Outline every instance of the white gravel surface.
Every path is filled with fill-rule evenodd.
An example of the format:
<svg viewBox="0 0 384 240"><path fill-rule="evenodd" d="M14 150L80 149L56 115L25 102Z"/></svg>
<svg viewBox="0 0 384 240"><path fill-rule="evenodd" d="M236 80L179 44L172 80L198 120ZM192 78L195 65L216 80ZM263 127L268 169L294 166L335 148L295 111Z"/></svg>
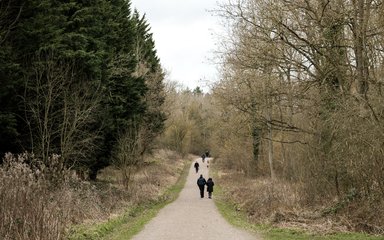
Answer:
<svg viewBox="0 0 384 240"><path fill-rule="evenodd" d="M200 198L199 189L196 182L201 173L208 180L209 173L206 160L203 164L200 158L196 160L200 163L200 168L197 174L193 166L195 160L191 165L186 183L178 198L172 203L163 208L156 217L149 222L140 233L132 238L136 240L213 240L251 240L260 239L260 237L251 234L242 230L236 228L229 224L219 213L212 199L209 199L205 189L205 198ZM215 190L212 197L215 198Z"/></svg>

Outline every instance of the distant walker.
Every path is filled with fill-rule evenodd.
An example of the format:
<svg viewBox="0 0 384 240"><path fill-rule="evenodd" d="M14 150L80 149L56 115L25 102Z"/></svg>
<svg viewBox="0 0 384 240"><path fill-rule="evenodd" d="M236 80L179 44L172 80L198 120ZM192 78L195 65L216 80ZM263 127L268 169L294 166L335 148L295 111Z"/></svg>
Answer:
<svg viewBox="0 0 384 240"><path fill-rule="evenodd" d="M196 171L196 173L198 173L199 167L199 163L196 161L194 165L194 167Z"/></svg>

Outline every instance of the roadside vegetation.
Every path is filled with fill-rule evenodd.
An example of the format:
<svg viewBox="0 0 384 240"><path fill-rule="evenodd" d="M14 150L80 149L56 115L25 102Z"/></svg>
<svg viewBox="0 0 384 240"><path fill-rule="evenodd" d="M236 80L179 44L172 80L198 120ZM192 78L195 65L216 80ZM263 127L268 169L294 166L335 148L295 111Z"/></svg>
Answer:
<svg viewBox="0 0 384 240"><path fill-rule="evenodd" d="M0 169L0 178L2 182L0 189L1 207L0 235L5 239L37 239L41 237L45 239L100 239L123 224L131 224L133 229L139 230L145 222L142 218L148 219L152 216L163 206L176 198L183 185L186 173L185 169L189 169L191 159L182 157L172 151L157 151L154 155L146 159L146 166L136 171L132 178L128 189L124 186L122 172L112 167L104 169L100 174L99 180L95 182L84 181L80 179L71 171L64 172L60 175L52 175L52 169L41 165L36 168L31 168L27 161L33 160L32 156L23 155L18 157L7 155L5 162Z"/></svg>
<svg viewBox="0 0 384 240"><path fill-rule="evenodd" d="M255 199L263 199L264 204L270 204L265 199L265 194L268 192L259 188L255 191L251 190L255 188L244 187L245 181L244 177L238 175L234 176L229 176L229 174L224 174L220 166L217 166L216 162L211 162L211 170L216 182L214 197L215 204L223 217L234 226L253 232L259 235L265 240L362 240L383 240L384 236L379 234L375 235L371 234L354 232L339 223L339 220L331 217L323 217L319 216L314 213L307 212L308 216L299 216L293 215L305 211L309 209L302 208L296 209L297 213L291 212L288 220L286 215L276 212L272 214L268 212L274 210L263 205ZM260 212L264 212L264 216L259 219L255 219L255 212ZM257 185L266 187L266 183L254 182L254 187ZM272 196L280 193L274 193L268 191ZM258 208L261 206L264 208L262 211ZM239 181L233 179L239 177ZM274 199L271 204L278 200ZM249 202L253 202L252 207ZM268 197L268 201L272 200ZM313 216L308 215L313 213Z"/></svg>

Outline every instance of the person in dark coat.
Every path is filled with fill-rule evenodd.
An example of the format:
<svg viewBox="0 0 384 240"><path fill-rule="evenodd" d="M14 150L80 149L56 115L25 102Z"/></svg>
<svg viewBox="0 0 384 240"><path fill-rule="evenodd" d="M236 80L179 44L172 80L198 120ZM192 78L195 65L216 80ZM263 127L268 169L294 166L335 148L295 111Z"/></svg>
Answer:
<svg viewBox="0 0 384 240"><path fill-rule="evenodd" d="M212 195L214 183L212 179L213 178L209 178L206 183L207 186L208 198L212 198Z"/></svg>
<svg viewBox="0 0 384 240"><path fill-rule="evenodd" d="M204 198L204 190L206 183L206 181L202 174L201 174L197 181L197 184L200 190L200 197L203 198Z"/></svg>
<svg viewBox="0 0 384 240"><path fill-rule="evenodd" d="M202 154L201 159L202 157L202 162L204 163L206 155L205 157L205 154Z"/></svg>
<svg viewBox="0 0 384 240"><path fill-rule="evenodd" d="M199 163L196 161L194 165L195 170L196 168L196 174L198 172L199 168Z"/></svg>
<svg viewBox="0 0 384 240"><path fill-rule="evenodd" d="M210 152L207 150L205 153L205 155L207 158L210 157Z"/></svg>

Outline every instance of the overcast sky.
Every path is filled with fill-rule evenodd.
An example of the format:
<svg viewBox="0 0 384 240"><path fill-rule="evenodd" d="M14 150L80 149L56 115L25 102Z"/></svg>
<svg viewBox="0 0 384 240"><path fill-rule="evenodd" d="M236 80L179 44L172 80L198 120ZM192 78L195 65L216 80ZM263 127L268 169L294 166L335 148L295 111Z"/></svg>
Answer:
<svg viewBox="0 0 384 240"><path fill-rule="evenodd" d="M193 89L197 86L203 87L207 91L206 82L218 80L216 67L212 62L212 53L215 48L215 34L212 33L218 28L218 19L209 12L217 7L217 0L132 0L132 9L137 8L140 14L144 14L151 27L151 31L156 45L156 49L162 65L169 73L169 78L182 84L186 87Z"/></svg>

